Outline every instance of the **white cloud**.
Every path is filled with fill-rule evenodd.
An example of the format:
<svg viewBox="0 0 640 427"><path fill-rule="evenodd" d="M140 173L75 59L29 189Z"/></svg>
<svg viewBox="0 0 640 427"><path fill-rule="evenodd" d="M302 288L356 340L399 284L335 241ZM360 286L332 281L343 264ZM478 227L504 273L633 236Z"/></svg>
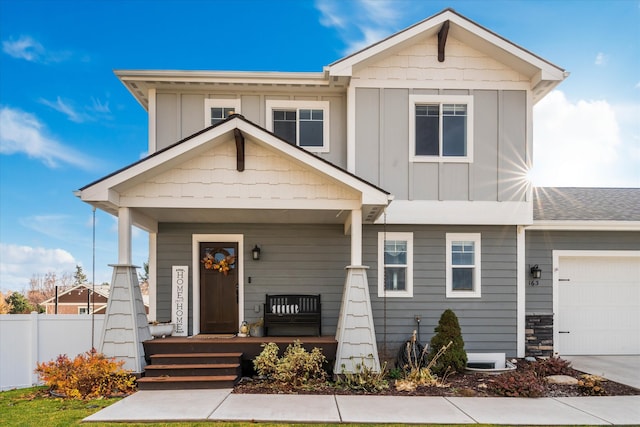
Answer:
<svg viewBox="0 0 640 427"><path fill-rule="evenodd" d="M600 52L596 55L595 64L595 65L602 66L602 65L606 65L608 62L608 56L601 52Z"/></svg>
<svg viewBox="0 0 640 427"><path fill-rule="evenodd" d="M65 114L70 121L77 123L91 122L106 119L112 119L108 101L104 103L99 99L91 96L91 104L80 108L77 108L72 101L64 100L58 96L54 102L46 99L41 98L39 102L63 114Z"/></svg>
<svg viewBox="0 0 640 427"><path fill-rule="evenodd" d="M42 44L35 40L31 37L22 35L17 40L13 39L2 41L2 48L3 52L14 58L21 59L31 62L43 63L60 62L67 59L71 56L71 52L57 51L49 51L44 48Z"/></svg>
<svg viewBox="0 0 640 427"><path fill-rule="evenodd" d="M78 262L70 253L63 249L52 249L48 248L24 246L0 243L0 288L4 293L8 290L21 291L28 287L30 278L35 274L43 275L50 272L54 272L60 276L65 273L73 273Z"/></svg>
<svg viewBox="0 0 640 427"><path fill-rule="evenodd" d="M41 103L53 109L66 115L68 119L74 122L79 123L85 122L87 119L85 116L79 113L73 108L69 102L65 102L59 97L57 97L56 101L51 101L44 99L40 99Z"/></svg>
<svg viewBox="0 0 640 427"><path fill-rule="evenodd" d="M402 8L398 2L387 0L361 0L350 2L331 0L317 0L315 6L321 12L320 23L325 26L335 28L347 46L343 54L350 54L378 41L396 31Z"/></svg>
<svg viewBox="0 0 640 427"><path fill-rule="evenodd" d="M40 160L50 167L58 167L61 162L86 169L90 168L93 162L85 156L48 135L44 125L32 114L8 107L1 107L0 112L0 154L9 155L23 153L32 158Z"/></svg>
<svg viewBox="0 0 640 427"><path fill-rule="evenodd" d="M621 153L625 153L626 145L622 143L619 122L613 107L605 100L569 102L562 91L553 91L534 108L534 168L532 172L532 182L538 186L632 186L636 177L632 169L626 169L626 160Z"/></svg>

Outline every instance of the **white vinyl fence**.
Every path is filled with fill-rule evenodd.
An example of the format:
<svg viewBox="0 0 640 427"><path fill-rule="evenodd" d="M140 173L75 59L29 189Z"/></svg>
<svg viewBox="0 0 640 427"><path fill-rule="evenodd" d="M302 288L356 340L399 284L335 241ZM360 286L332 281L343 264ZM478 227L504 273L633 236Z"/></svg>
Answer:
<svg viewBox="0 0 640 427"><path fill-rule="evenodd" d="M52 315L32 313L17 315L0 315L0 391L16 388L30 387L39 383L38 375L34 373L37 363L47 362L53 360L63 353L70 358L91 350L92 315ZM95 315L94 334L94 346L98 348L105 315Z"/></svg>

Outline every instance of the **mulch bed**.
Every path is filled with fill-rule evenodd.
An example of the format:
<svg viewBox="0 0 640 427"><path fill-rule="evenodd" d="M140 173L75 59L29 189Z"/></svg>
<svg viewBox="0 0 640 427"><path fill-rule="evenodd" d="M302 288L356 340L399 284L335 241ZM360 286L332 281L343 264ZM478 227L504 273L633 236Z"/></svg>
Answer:
<svg viewBox="0 0 640 427"><path fill-rule="evenodd" d="M305 388L297 388L254 378L243 378L234 388L234 393L273 394L315 394L358 395L367 394L401 396L434 396L457 397L496 397L501 395L491 391L491 384L497 375L480 373L466 373L447 376L444 387L432 386L425 386L419 387L413 391L397 391L393 384L393 380L389 380L389 389L376 393L358 392L343 388L331 383ZM584 396L576 385L568 385L546 384L543 397L569 397ZM606 396L619 396L640 395L640 390L626 385L606 380L601 384ZM568 375L578 379L585 373L570 368Z"/></svg>

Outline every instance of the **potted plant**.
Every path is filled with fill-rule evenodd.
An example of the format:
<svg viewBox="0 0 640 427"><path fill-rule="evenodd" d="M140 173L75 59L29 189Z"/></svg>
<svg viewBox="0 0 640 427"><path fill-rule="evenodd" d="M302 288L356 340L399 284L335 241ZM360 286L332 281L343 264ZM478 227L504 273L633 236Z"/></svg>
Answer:
<svg viewBox="0 0 640 427"><path fill-rule="evenodd" d="M249 331L250 336L259 337L263 337L264 335L264 321L262 317L255 322L250 324Z"/></svg>
<svg viewBox="0 0 640 427"><path fill-rule="evenodd" d="M168 335L172 335L174 328L174 324L170 322L162 322L154 321L149 323L149 327L151 335L155 338L159 337L164 338Z"/></svg>

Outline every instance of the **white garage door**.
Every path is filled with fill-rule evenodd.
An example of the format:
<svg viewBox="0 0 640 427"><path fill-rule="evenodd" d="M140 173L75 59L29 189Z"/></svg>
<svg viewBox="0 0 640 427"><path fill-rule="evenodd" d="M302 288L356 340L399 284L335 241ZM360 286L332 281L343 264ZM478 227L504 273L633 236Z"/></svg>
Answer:
<svg viewBox="0 0 640 427"><path fill-rule="evenodd" d="M558 309L556 323L556 349L562 355L617 355L640 354L640 256L563 256L558 258L557 287Z"/></svg>

